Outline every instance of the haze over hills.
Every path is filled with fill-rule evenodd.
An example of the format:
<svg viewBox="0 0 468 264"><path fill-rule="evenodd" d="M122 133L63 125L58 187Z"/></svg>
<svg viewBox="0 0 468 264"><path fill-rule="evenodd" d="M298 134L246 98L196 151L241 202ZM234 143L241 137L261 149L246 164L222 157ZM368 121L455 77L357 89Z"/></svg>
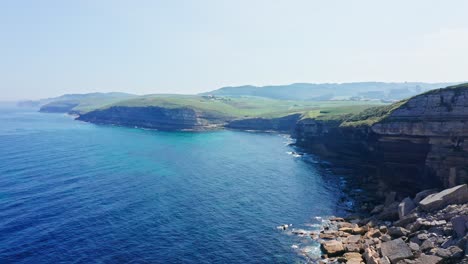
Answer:
<svg viewBox="0 0 468 264"><path fill-rule="evenodd" d="M394 101L399 100L433 89L459 84L459 82L433 83L415 82L392 83L381 82L356 82L352 83L323 83L319 84L309 83L296 83L287 85L255 86L249 85L233 87L225 87L201 94L205 95L228 96L254 96L271 98L276 99L299 100L321 100L344 99L373 99Z"/></svg>
<svg viewBox="0 0 468 264"><path fill-rule="evenodd" d="M21 101L17 103L18 106L23 107L41 108L41 111L48 112L68 112L72 110L82 111L88 109L92 109L97 108L104 105L114 103L123 100L133 98L138 96L131 94L118 92L102 93L96 92L98 93L76 94L67 94L56 97L43 99L35 101L34 100L26 101Z"/></svg>
<svg viewBox="0 0 468 264"><path fill-rule="evenodd" d="M40 108L41 112L66 112L74 114L82 114L97 109L106 107L131 104L133 106L153 106L175 108L185 107L214 112L229 116L251 116L258 115L259 111L264 115L281 115L318 107L304 102L320 102L334 101L333 105L348 106L354 105L346 102L354 101L361 105L367 105L370 100L376 103L388 103L404 99L432 89L449 86L454 83L432 83L414 82L396 83L374 82L357 82L355 83L325 83L321 84L303 83L298 83L287 85L279 85L258 87L249 85L234 87L224 87L213 91L195 95L153 94L139 96L132 94L115 92L107 93L67 94L57 97L44 99L36 101L23 101L18 103L19 106ZM323 108L326 104L321 103ZM285 103L280 101L291 101Z"/></svg>

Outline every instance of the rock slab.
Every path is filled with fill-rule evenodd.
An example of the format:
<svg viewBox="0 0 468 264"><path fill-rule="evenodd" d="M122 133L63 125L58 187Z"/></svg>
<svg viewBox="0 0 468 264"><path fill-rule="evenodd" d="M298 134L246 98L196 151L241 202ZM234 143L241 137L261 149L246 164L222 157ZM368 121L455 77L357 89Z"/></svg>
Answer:
<svg viewBox="0 0 468 264"><path fill-rule="evenodd" d="M400 220L402 219L409 214L412 210L416 208L416 205L411 198L407 197L399 204L398 209L399 218Z"/></svg>
<svg viewBox="0 0 468 264"><path fill-rule="evenodd" d="M468 187L466 183L462 185L456 186L428 196L420 202L420 206L423 210L428 211L432 211L440 209L450 204L459 204L468 203Z"/></svg>
<svg viewBox="0 0 468 264"><path fill-rule="evenodd" d="M341 254L344 253L345 249L342 242L336 240L332 240L330 241L326 241L322 243L321 244L322 250L329 256L336 256Z"/></svg>
<svg viewBox="0 0 468 264"><path fill-rule="evenodd" d="M383 256L388 258L391 262L391 263L395 263L401 260L413 257L413 253L412 253L410 248L407 245L402 239L396 239L391 241L382 243L381 247L381 251Z"/></svg>

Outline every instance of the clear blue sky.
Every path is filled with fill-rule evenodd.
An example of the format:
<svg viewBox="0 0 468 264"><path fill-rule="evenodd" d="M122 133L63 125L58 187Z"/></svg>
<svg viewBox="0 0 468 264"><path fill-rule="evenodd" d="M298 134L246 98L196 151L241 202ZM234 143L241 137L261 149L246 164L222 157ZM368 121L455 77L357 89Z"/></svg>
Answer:
<svg viewBox="0 0 468 264"><path fill-rule="evenodd" d="M284 84L296 82L406 81L459 81L468 79L468 1L460 0L440 1L423 0L361 1L332 0L312 1L237 0L147 1L89 0L61 1L12 0L0 2L0 99L5 100L54 96L62 94L101 91L123 91L141 94L152 93L195 93L229 85L251 84L255 85Z"/></svg>

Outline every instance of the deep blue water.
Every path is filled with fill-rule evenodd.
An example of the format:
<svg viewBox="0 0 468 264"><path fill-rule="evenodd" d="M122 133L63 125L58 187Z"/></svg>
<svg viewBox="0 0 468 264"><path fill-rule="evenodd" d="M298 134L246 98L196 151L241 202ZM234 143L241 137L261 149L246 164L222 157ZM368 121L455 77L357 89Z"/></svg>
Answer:
<svg viewBox="0 0 468 264"><path fill-rule="evenodd" d="M329 216L340 212L337 202L340 197L337 177L331 175L310 157L295 157L286 153L293 150L285 136L274 134L222 131L198 133L184 132L161 132L130 128L94 125L73 120L70 116L59 114L45 114L24 110L0 108L0 263L254 263L293 263L307 261L297 251L311 250L310 255L317 251L316 245L307 237L299 237L280 231L275 227L289 222L296 228L313 229L318 222L314 217Z"/></svg>

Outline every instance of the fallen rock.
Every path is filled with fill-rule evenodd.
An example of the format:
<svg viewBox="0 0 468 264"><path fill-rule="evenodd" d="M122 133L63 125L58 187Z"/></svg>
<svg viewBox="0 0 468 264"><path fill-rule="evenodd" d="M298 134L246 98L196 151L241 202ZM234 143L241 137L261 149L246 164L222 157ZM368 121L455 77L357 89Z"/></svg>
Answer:
<svg viewBox="0 0 468 264"><path fill-rule="evenodd" d="M383 256L385 257L380 258L380 262L378 263L383 264L391 264L390 259L389 261L388 257L387 257Z"/></svg>
<svg viewBox="0 0 468 264"><path fill-rule="evenodd" d="M337 226L339 229L344 228L352 228L350 229L357 227L357 226L358 225L347 222L339 222L337 225Z"/></svg>
<svg viewBox="0 0 468 264"><path fill-rule="evenodd" d="M391 240L391 236L387 234L384 235L379 238L384 242L392 241Z"/></svg>
<svg viewBox="0 0 468 264"><path fill-rule="evenodd" d="M379 264L379 255L376 251L371 248L366 248L364 252L363 256L367 264Z"/></svg>
<svg viewBox="0 0 468 264"><path fill-rule="evenodd" d="M326 239L335 239L338 235L338 233L334 231L324 231L319 234L319 238Z"/></svg>
<svg viewBox="0 0 468 264"><path fill-rule="evenodd" d="M434 249L434 244L433 242L429 240L425 240L422 244L421 243L420 250L424 252L431 250L433 247Z"/></svg>
<svg viewBox="0 0 468 264"><path fill-rule="evenodd" d="M402 218L409 214L412 210L416 208L416 205L411 198L407 197L405 199L404 198L400 204L399 203L398 209L399 219L404 219Z"/></svg>
<svg viewBox="0 0 468 264"><path fill-rule="evenodd" d="M438 191L437 189L427 189L429 190L424 190L416 194L414 199L414 203L419 204L420 200L421 201L429 195L439 192Z"/></svg>
<svg viewBox="0 0 468 264"><path fill-rule="evenodd" d="M330 257L337 256L338 256L344 253L345 249L342 242L336 240L332 240L330 241L325 241L321 243L321 248L324 252L326 254Z"/></svg>
<svg viewBox="0 0 468 264"><path fill-rule="evenodd" d="M383 225L379 227L379 231L384 234L387 233L388 229L387 226Z"/></svg>
<svg viewBox="0 0 468 264"><path fill-rule="evenodd" d="M362 262L363 261L362 256L360 253L354 252L349 252L344 254L344 258L345 258L347 262L345 263L355 262L353 261L358 261L358 263Z"/></svg>
<svg viewBox="0 0 468 264"><path fill-rule="evenodd" d="M390 221L394 221L399 219L398 210L399 203L398 202L394 202L387 206L385 206L384 210L379 214L376 217L381 220Z"/></svg>
<svg viewBox="0 0 468 264"><path fill-rule="evenodd" d="M468 203L468 185L466 184L455 186L455 187L444 190L438 193L432 194L423 199L420 203L420 207L424 210L429 212L434 210L441 209L446 206L450 204L461 204Z"/></svg>
<svg viewBox="0 0 468 264"><path fill-rule="evenodd" d="M370 230L366 233L366 235L367 237L372 238L377 238L382 236L382 234L379 229L372 229Z"/></svg>
<svg viewBox="0 0 468 264"><path fill-rule="evenodd" d="M440 248L437 249L435 254L440 257L446 259L458 259L464 257L463 250L456 246L452 246L446 249Z"/></svg>
<svg viewBox="0 0 468 264"><path fill-rule="evenodd" d="M419 217L418 213L412 213L404 216L394 223L394 226L400 226L402 227L415 222Z"/></svg>
<svg viewBox="0 0 468 264"><path fill-rule="evenodd" d="M393 237L397 238L399 237L406 236L411 233L409 232L411 231L404 229L406 228L398 227L390 227L388 230L388 234Z"/></svg>
<svg viewBox="0 0 468 264"><path fill-rule="evenodd" d="M422 254L417 258L415 259L413 263L416 264L436 264L441 263L442 259L443 258L437 257L439 256L431 255Z"/></svg>
<svg viewBox="0 0 468 264"><path fill-rule="evenodd" d="M360 235L352 235L346 238L346 243L358 243L360 241L361 237Z"/></svg>
<svg viewBox="0 0 468 264"><path fill-rule="evenodd" d="M330 221L335 222L344 222L345 221L344 218L338 217L333 217L329 219Z"/></svg>
<svg viewBox="0 0 468 264"><path fill-rule="evenodd" d="M451 219L452 226L457 235L457 237L461 238L465 235L467 231L468 219L468 215L464 215L462 216L457 216Z"/></svg>
<svg viewBox="0 0 468 264"><path fill-rule="evenodd" d="M408 245L409 247L413 252L418 251L419 251L420 248L418 244L413 242L410 242Z"/></svg>
<svg viewBox="0 0 468 264"><path fill-rule="evenodd" d="M295 229L291 231L291 233L297 235L302 236L308 234L308 231L301 229Z"/></svg>
<svg viewBox="0 0 468 264"><path fill-rule="evenodd" d="M345 251L350 252L361 252L361 248L362 249L360 244L356 243L347 243L345 246Z"/></svg>
<svg viewBox="0 0 468 264"><path fill-rule="evenodd" d="M357 227L352 229L352 234L357 235L363 235L368 231L367 227Z"/></svg>
<svg viewBox="0 0 468 264"><path fill-rule="evenodd" d="M403 240L399 238L388 242L383 242L381 245L381 251L383 256L388 257L388 259L392 262L390 263L395 263L400 260L409 258L413 257L413 252L412 254L411 250Z"/></svg>
<svg viewBox="0 0 468 264"><path fill-rule="evenodd" d="M460 248L456 246L451 246L445 250L448 250L450 253L449 258L454 259L458 259L463 257L464 255L464 251Z"/></svg>

